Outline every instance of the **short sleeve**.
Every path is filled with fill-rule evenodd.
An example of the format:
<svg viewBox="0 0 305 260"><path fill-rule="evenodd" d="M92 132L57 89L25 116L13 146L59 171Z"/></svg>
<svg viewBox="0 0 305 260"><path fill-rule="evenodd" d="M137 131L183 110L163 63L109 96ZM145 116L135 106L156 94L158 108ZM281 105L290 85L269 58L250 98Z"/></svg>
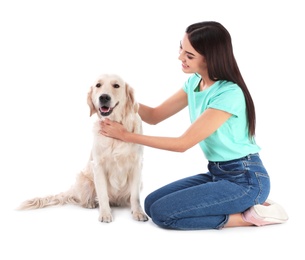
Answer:
<svg viewBox="0 0 305 260"><path fill-rule="evenodd" d="M227 86L221 91L211 99L207 107L222 110L227 112L238 117L240 113L244 113L245 109L245 100L244 95L240 87L235 84L234 84L230 86Z"/></svg>

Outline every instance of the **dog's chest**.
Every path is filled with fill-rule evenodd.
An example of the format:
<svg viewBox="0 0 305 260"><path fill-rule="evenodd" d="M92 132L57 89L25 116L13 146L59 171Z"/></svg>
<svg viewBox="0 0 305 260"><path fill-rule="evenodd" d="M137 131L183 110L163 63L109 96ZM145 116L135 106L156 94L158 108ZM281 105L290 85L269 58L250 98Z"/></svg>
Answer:
<svg viewBox="0 0 305 260"><path fill-rule="evenodd" d="M96 163L101 162L109 164L118 164L116 163L122 164L122 162L131 162L135 163L142 157L143 151L143 147L140 145L131 143L123 142L123 141L101 135L100 131L101 129L100 122L95 122L93 130L93 140L92 153L93 159ZM135 132L140 133L142 132L141 121L134 124L138 127L133 127Z"/></svg>
<svg viewBox="0 0 305 260"><path fill-rule="evenodd" d="M139 145L127 143L118 140L112 139L105 139L108 137L99 137L97 141L94 145L94 150L96 154L104 158L122 158L129 157L137 153L141 153L141 149L140 149Z"/></svg>
<svg viewBox="0 0 305 260"><path fill-rule="evenodd" d="M143 150L142 146L135 144L125 142L112 138L106 137L99 133L99 129L94 130L94 137L93 141L92 154L95 160L103 160L103 161L107 160L108 162L115 161L124 161L126 160L133 161L142 156Z"/></svg>

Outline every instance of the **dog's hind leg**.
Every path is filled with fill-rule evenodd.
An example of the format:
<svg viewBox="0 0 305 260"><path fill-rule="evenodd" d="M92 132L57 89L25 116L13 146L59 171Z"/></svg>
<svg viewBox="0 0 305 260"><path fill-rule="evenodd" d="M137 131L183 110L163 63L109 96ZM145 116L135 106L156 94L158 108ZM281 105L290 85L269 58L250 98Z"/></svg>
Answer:
<svg viewBox="0 0 305 260"><path fill-rule="evenodd" d="M79 205L86 208L96 208L98 205L94 183L92 179L92 175L87 173L88 172L81 172L78 176L76 180L76 182L73 188L74 189L73 193L76 194L77 200Z"/></svg>

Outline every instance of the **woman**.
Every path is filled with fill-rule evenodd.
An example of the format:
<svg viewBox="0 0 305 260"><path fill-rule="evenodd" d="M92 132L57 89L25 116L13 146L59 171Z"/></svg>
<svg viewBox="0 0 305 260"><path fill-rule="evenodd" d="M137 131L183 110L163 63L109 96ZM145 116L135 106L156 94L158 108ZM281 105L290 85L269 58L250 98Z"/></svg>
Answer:
<svg viewBox="0 0 305 260"><path fill-rule="evenodd" d="M218 22L209 21L193 24L188 27L180 45L179 59L182 63L182 71L191 75L182 88L160 105L154 108L140 104L139 113L144 122L154 125L170 117L188 106L190 117L192 123L180 137L161 137L141 135L128 132L119 124L108 119L101 123L102 127L101 133L106 136L155 148L178 152L184 152L198 143L208 161L209 172L192 176L176 181L158 189L147 196L145 200L145 210L155 224L164 228L186 230L211 229L219 229L226 227L249 226L253 225L258 226L285 222L288 218L284 209L276 203L266 200L270 191L270 182L268 174L259 157L260 148L255 141L255 109L252 98L240 72L233 53L231 38L229 32Z"/></svg>

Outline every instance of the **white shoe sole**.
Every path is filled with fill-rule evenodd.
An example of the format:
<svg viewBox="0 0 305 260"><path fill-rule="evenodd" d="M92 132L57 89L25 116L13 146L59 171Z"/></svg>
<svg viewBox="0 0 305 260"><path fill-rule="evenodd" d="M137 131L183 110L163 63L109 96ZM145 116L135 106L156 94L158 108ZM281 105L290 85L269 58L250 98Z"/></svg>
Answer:
<svg viewBox="0 0 305 260"><path fill-rule="evenodd" d="M254 211L258 218L265 222L278 223L283 223L287 221L288 220L288 216L285 210L278 204L270 200L267 200L266 202L271 205L256 205L252 207L253 212Z"/></svg>

